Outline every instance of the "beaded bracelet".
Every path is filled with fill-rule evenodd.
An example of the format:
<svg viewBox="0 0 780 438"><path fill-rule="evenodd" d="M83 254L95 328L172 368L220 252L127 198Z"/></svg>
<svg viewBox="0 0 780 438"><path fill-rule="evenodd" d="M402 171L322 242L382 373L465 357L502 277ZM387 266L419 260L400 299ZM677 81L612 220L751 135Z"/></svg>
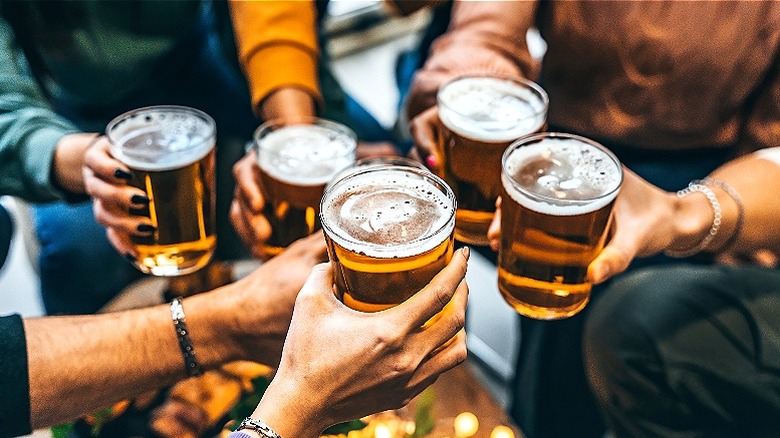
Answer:
<svg viewBox="0 0 780 438"><path fill-rule="evenodd" d="M744 204L740 195L731 185L719 180L707 177L700 181L702 183L711 185L720 188L732 198L737 207L737 217L734 231L730 237L719 247L717 251L720 252L727 250L735 243L741 233L744 223Z"/></svg>
<svg viewBox="0 0 780 438"><path fill-rule="evenodd" d="M171 315L178 340L185 364L185 369L189 377L201 375L203 372L196 359L194 348L191 341L187 327L181 297L176 297L171 301L170 308Z"/></svg>
<svg viewBox="0 0 780 438"><path fill-rule="evenodd" d="M265 438L281 438L279 434L275 432L272 428L265 423L259 420L250 417L246 417L240 424L234 433L241 433L241 429L246 429L254 431L258 433ZM233 438L241 438L240 435Z"/></svg>
<svg viewBox="0 0 780 438"><path fill-rule="evenodd" d="M676 258L684 258L692 256L702 251L708 247L717 234L720 228L722 217L722 211L721 206L716 196L713 191L699 180L694 180L687 187L677 192L677 196L681 198L695 192L700 192L707 198L713 211L713 222L707 235L696 245L689 249L679 251L667 249L664 251L665 255Z"/></svg>

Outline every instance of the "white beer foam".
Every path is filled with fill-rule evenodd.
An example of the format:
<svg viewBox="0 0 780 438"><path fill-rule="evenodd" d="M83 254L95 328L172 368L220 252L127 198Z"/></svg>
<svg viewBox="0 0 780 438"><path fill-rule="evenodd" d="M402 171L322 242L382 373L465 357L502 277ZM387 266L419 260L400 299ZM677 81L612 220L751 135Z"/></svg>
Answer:
<svg viewBox="0 0 780 438"><path fill-rule="evenodd" d="M545 103L531 90L520 86L508 80L497 78L464 78L448 84L440 91L438 98L443 104L438 107L440 120L447 128L464 137L494 143L508 142L530 133L538 131L544 125L546 116Z"/></svg>
<svg viewBox="0 0 780 438"><path fill-rule="evenodd" d="M434 249L451 234L454 227L453 202L433 184L417 174L394 169L383 169L349 177L327 192L323 201L322 218L329 230L329 235L337 244L354 252L377 258L411 257Z"/></svg>
<svg viewBox="0 0 780 438"><path fill-rule="evenodd" d="M215 145L212 127L202 119L192 114L178 112L173 113L162 110L143 113L125 120L116 126L111 133L113 144L111 152L114 157L131 168L144 171L162 171L180 168L199 160L209 153Z"/></svg>
<svg viewBox="0 0 780 438"><path fill-rule="evenodd" d="M608 154L593 145L576 139L566 138L547 138L517 148L507 157L506 164L507 171L516 178L519 171L526 165L534 165L535 184L524 187L527 195L516 188L507 173L502 171L502 183L506 191L515 202L531 210L548 215L561 216L569 216L582 214L597 210L607 205L616 198L622 178L622 168Z"/></svg>
<svg viewBox="0 0 780 438"><path fill-rule="evenodd" d="M351 165L354 161L356 145L354 139L347 135L328 128L315 125L294 125L281 128L268 134L259 141L259 164L263 171L278 180L301 186L310 186L323 185L330 181L335 174Z"/></svg>

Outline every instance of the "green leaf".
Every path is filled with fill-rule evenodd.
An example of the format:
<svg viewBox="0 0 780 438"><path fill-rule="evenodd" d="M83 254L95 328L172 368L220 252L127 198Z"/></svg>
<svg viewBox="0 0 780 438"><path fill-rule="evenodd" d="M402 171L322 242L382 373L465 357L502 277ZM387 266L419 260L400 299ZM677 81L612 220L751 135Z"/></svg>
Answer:
<svg viewBox="0 0 780 438"><path fill-rule="evenodd" d="M432 432L435 426L435 416L433 410L436 397L434 389L430 387L422 392L419 397L415 414L415 432L409 437L414 438L422 438Z"/></svg>
<svg viewBox="0 0 780 438"><path fill-rule="evenodd" d="M68 423L52 427L51 430L52 438L68 438L72 431L75 423L70 422L72 423Z"/></svg>
<svg viewBox="0 0 780 438"><path fill-rule="evenodd" d="M327 435L333 435L346 434L353 430L359 430L365 428L368 424L360 420L353 420L350 421L334 425L326 429L322 434Z"/></svg>

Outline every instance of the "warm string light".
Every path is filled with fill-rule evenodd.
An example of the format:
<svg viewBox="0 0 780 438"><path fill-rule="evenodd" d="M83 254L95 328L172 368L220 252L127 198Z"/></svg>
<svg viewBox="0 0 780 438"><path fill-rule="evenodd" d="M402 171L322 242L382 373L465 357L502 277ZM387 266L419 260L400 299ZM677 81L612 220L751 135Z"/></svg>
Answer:
<svg viewBox="0 0 780 438"><path fill-rule="evenodd" d="M476 416L470 412L463 412L456 416L454 421L455 437L458 438L468 438L473 436L477 433L479 426L479 422Z"/></svg>
<svg viewBox="0 0 780 438"><path fill-rule="evenodd" d="M512 429L506 426L501 425L494 428L491 433L490 438L516 438Z"/></svg>

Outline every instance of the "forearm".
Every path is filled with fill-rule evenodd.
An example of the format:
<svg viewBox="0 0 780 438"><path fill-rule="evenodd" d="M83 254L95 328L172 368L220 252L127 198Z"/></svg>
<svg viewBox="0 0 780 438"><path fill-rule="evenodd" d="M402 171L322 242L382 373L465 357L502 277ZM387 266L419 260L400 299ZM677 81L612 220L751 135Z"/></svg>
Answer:
<svg viewBox="0 0 780 438"><path fill-rule="evenodd" d="M308 94L312 101L321 101L317 75L318 49L315 5L312 1L243 1L236 0L229 2L240 62L249 83L254 108L259 116L264 117L264 102L278 90L294 89Z"/></svg>
<svg viewBox="0 0 780 438"><path fill-rule="evenodd" d="M112 314L65 317L49 317L25 320L27 342L32 426L38 428L69 420L113 403L172 383L186 377L184 363L174 329L169 307L165 305ZM234 328L230 323L233 314L228 307L229 296L225 294L225 299L206 299L207 294L183 300L186 320L198 362L206 369L239 357L239 350L234 342Z"/></svg>

